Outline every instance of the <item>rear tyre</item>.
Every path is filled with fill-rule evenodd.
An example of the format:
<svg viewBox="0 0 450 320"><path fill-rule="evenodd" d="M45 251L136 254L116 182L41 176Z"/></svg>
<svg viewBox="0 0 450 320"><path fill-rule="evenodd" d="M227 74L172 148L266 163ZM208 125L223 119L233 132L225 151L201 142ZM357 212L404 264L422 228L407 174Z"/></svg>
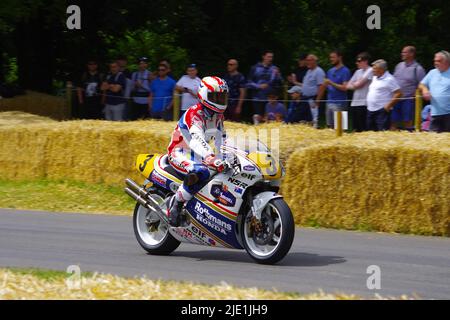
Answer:
<svg viewBox="0 0 450 320"><path fill-rule="evenodd" d="M158 216L150 210L137 203L135 207L133 218L133 226L135 235L138 242L144 250L153 255L167 255L174 251L181 243L170 234L168 225L161 222ZM155 198L159 197L163 204L164 199L156 195Z"/></svg>
<svg viewBox="0 0 450 320"><path fill-rule="evenodd" d="M292 245L295 233L295 227L293 217L290 208L282 198L270 200L263 210L261 216L261 222L260 231L257 231L252 223L252 212L249 210L243 220L242 235L242 240L244 247L249 255L258 263L263 264L274 264L284 258L289 251Z"/></svg>

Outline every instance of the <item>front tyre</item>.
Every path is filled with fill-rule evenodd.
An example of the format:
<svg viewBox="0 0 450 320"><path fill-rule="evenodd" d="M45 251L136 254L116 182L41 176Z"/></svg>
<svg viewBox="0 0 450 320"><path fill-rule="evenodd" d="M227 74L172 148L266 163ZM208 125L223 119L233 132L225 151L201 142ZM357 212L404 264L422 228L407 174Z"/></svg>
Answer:
<svg viewBox="0 0 450 320"><path fill-rule="evenodd" d="M261 216L261 221L259 224L253 217L251 211L248 211L245 218L243 219L242 240L244 247L249 255L257 262L261 264L275 264L286 256L292 245L295 232L295 227L293 217L290 208L282 198L270 200L263 210Z"/></svg>
<svg viewBox="0 0 450 320"><path fill-rule="evenodd" d="M155 255L167 255L174 251L181 243L170 234L168 225L160 222L159 217L150 210L137 203L135 207L133 218L133 226L135 235L138 242L141 246L144 249L149 253Z"/></svg>

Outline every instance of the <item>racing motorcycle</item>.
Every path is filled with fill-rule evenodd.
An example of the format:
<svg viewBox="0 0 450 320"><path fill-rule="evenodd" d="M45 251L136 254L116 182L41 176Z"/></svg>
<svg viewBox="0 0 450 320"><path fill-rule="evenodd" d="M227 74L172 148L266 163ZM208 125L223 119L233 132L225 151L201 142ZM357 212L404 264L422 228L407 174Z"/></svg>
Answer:
<svg viewBox="0 0 450 320"><path fill-rule="evenodd" d="M268 148L258 140L250 148L251 142L239 147L228 139L221 148L224 157L225 171L213 175L191 199L185 203L181 213L185 215L185 223L178 227L170 226L166 212L168 200L176 191L184 178L168 163L168 155L152 154L141 154L136 157L135 168L146 178L142 186L131 179L126 179L125 192L137 202L134 210L133 221L134 232L138 242L148 253L158 255L167 255L174 251L182 242L211 246L217 246L235 249L244 249L257 262L263 264L273 264L284 258L290 249L294 238L295 228L291 210L278 192L281 179L285 173L281 163L275 160Z"/></svg>

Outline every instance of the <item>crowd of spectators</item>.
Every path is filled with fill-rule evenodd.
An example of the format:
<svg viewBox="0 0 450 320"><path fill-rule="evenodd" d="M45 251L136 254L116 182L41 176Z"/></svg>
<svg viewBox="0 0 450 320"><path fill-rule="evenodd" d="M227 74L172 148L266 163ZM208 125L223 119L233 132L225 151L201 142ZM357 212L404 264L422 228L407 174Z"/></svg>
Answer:
<svg viewBox="0 0 450 320"><path fill-rule="evenodd" d="M299 56L297 67L283 79L280 69L274 64L274 52L267 50L262 53L261 60L252 66L247 76L239 71L239 61L231 58L227 61L224 74L217 73L225 79L229 87L229 104L224 117L230 121L242 121L243 108L249 108L250 117L255 125L264 122L307 123L319 128L319 110L323 110L327 128L336 127L334 116L337 111L347 111L351 115L353 131L359 132L370 130L413 130L415 111L415 98L417 88L428 104L422 112L423 130L450 132L450 55L446 50L436 53L434 59L435 68L428 72L416 61L416 47L406 45L401 52L401 62L396 65L392 75L389 71L387 62L381 58L371 63L371 55L364 51L355 57L356 70L353 74L345 64L343 53L336 49L329 53L330 69L325 72L319 65L319 58L312 53ZM139 57L138 70L130 73L126 57L119 57L109 64L109 71L106 76L99 71L98 61L88 61L85 71L77 84L77 100L81 118L120 121L150 118L166 120L173 120L174 93L181 95L180 114L198 102L196 94L200 84L199 71L196 64L188 64L185 75L176 80L171 71L170 62L166 59L159 61L157 69L152 72L149 68L149 58Z"/></svg>

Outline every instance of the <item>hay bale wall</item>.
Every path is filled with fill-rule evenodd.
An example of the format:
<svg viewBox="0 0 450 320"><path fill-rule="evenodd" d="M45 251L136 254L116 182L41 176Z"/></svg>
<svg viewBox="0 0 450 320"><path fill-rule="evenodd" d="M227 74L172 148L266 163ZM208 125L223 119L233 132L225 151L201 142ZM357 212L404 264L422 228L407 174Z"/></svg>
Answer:
<svg viewBox="0 0 450 320"><path fill-rule="evenodd" d="M287 175L282 185L282 192L293 210L297 223L337 228L374 230L394 232L450 236L450 134L370 133L350 135L331 142L309 147L294 153L289 159L287 165Z"/></svg>

